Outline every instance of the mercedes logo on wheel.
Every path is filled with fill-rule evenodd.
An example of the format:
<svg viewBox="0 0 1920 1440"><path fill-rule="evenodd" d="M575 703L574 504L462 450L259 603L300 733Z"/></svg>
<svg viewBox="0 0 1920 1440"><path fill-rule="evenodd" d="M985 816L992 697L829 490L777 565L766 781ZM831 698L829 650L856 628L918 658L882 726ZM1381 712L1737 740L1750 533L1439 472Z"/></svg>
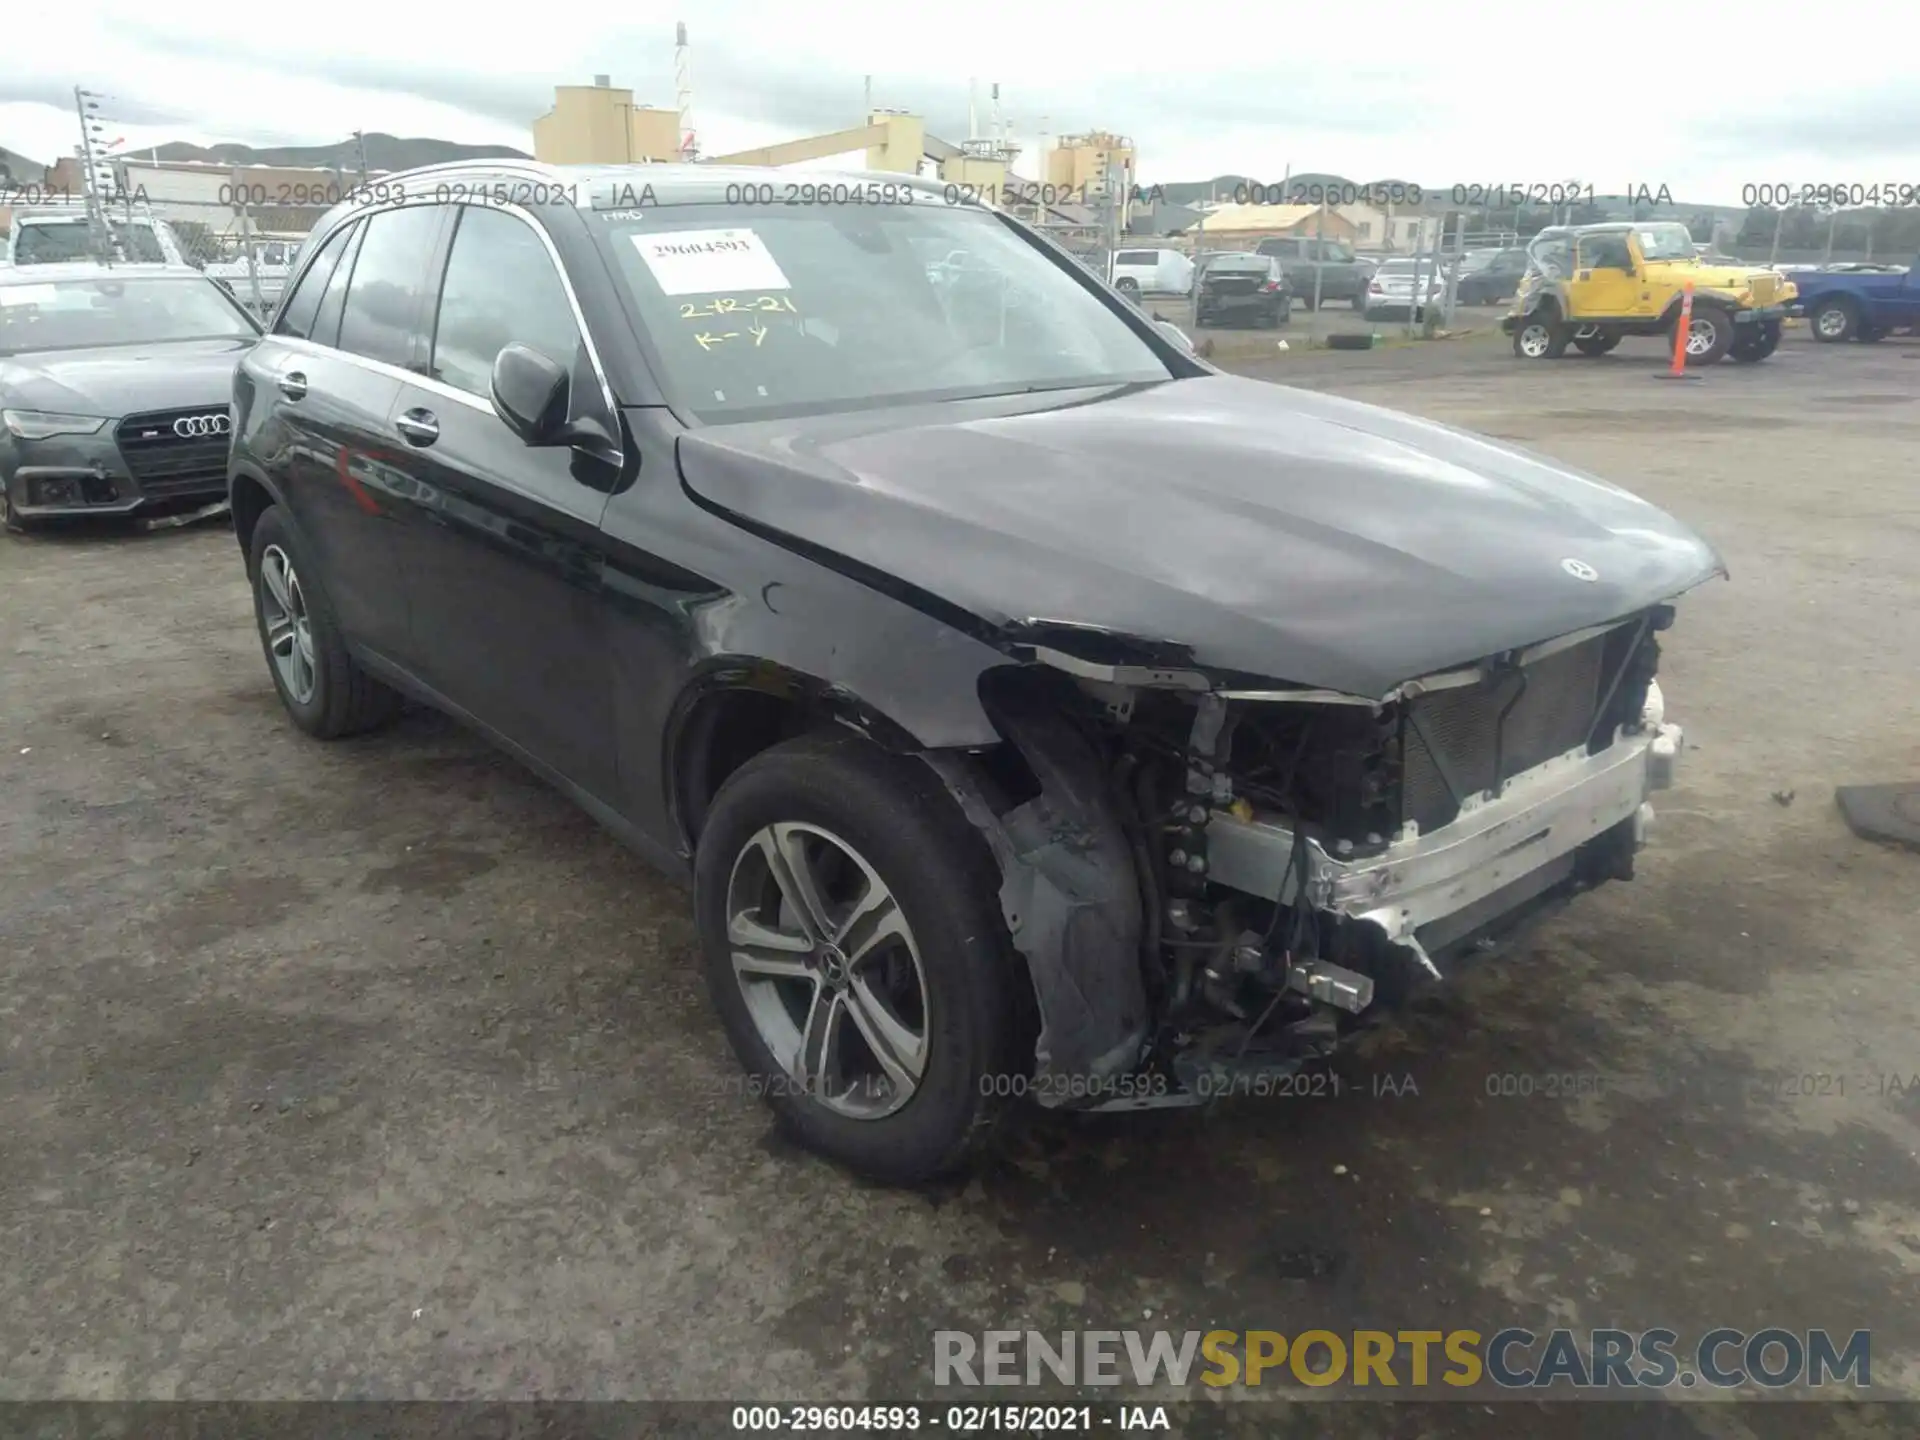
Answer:
<svg viewBox="0 0 1920 1440"><path fill-rule="evenodd" d="M220 412L199 415L184 416L175 420L172 425L173 433L182 438L196 438L230 434L232 426L230 415Z"/></svg>
<svg viewBox="0 0 1920 1440"><path fill-rule="evenodd" d="M1593 582L1598 580L1598 573L1596 569L1580 559L1570 557L1561 560L1561 567L1567 575L1584 582Z"/></svg>

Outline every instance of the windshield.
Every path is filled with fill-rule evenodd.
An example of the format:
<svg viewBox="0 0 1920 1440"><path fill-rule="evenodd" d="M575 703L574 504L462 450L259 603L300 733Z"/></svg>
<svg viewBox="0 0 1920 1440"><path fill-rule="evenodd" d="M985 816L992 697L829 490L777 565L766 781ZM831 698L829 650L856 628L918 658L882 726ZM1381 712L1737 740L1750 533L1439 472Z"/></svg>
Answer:
<svg viewBox="0 0 1920 1440"><path fill-rule="evenodd" d="M1690 232L1685 225L1671 224L1637 225L1635 229L1643 259L1650 261L1666 261L1698 258Z"/></svg>
<svg viewBox="0 0 1920 1440"><path fill-rule="evenodd" d="M0 354L155 343L206 338L252 338L257 332L212 283L196 278L102 278L38 283L0 284Z"/></svg>
<svg viewBox="0 0 1920 1440"><path fill-rule="evenodd" d="M98 258L89 243L89 227L85 220L62 220L52 222L16 221L12 260L17 265L82 261ZM101 248L108 257L139 263L164 263L165 257L151 229L136 225L113 225L110 231L121 253L114 256L111 244Z"/></svg>
<svg viewBox="0 0 1920 1440"><path fill-rule="evenodd" d="M949 398L1167 380L1171 374L1155 352L1111 307L998 219L973 207L948 206L931 197L921 203L817 208L700 205L608 214L602 220L615 264L664 369L663 381L685 409L710 422ZM964 265L945 264L956 251L965 252Z"/></svg>

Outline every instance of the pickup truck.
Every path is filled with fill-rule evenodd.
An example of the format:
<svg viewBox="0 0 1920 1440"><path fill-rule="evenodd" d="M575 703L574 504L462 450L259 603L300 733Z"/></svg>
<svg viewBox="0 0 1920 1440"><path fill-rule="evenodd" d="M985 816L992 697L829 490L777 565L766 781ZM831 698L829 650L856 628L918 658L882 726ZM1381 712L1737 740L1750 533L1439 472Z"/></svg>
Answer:
<svg viewBox="0 0 1920 1440"><path fill-rule="evenodd" d="M1797 270L1790 275L1799 292L1799 305L1816 339L1823 342L1876 341L1899 328L1920 331L1920 260L1913 266L1864 268Z"/></svg>
<svg viewBox="0 0 1920 1440"><path fill-rule="evenodd" d="M1259 241L1256 253L1280 258L1294 301L1312 309L1317 295L1320 301L1345 300L1358 310L1365 308L1369 284L1374 276L1374 264L1357 256L1350 246L1338 240L1309 237L1273 237Z"/></svg>

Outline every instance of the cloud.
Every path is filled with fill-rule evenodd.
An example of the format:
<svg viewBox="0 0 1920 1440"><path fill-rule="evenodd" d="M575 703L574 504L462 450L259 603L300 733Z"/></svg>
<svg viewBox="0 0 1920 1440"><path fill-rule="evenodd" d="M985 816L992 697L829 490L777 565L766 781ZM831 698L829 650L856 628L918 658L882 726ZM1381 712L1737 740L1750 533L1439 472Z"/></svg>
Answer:
<svg viewBox="0 0 1920 1440"><path fill-rule="evenodd" d="M1050 135L1105 128L1134 138L1144 182L1238 173L1276 180L1287 166L1371 178L1390 174L1423 183L1529 184L1589 175L1601 189L1658 181L1691 199L1731 201L1755 179L1860 179L1920 173L1920 87L1895 84L1904 50L1866 56L1845 74L1805 70L1751 85L1677 88L1663 68L1613 77L1603 126L1519 97L1508 63L1522 38L1535 54L1566 53L1586 37L1582 15L1523 0L1484 0L1471 25L1436 25L1383 0L1362 18L1335 6L1288 14L1282 42L1218 7L1181 13L1139 0L1108 0L1096 19L1061 0L974 0L965 21L937 31L888 0L838 0L832 12L733 0L656 7L636 0L610 14L594 0L542 0L537 23L517 26L509 39L464 0L328 0L325 25L284 6L250 10L246 24L172 28L136 0L91 0L60 15L29 1L0 48L0 143L32 155L72 148L71 83L77 78L112 94L110 117L139 146L174 139L333 144L355 129L528 147L531 121L552 105L552 88L606 73L644 104L674 106L674 12L691 21L695 127L708 154L859 125L869 71L876 105L919 113L939 137L965 138L969 75L979 76L980 122L988 120L988 85L1001 81L1005 117L1024 146ZM1740 23L1751 34L1797 23L1781 0L1749 0ZM1619 25L1659 27L1672 16L1670 0L1620 0ZM1822 25L1881 24L1868 0L1823 0ZM65 75L47 57L72 57L86 74Z"/></svg>
<svg viewBox="0 0 1920 1440"><path fill-rule="evenodd" d="M1842 165L1913 155L1920 130L1920 83L1907 80L1834 95L1806 95L1777 101L1755 112L1710 120L1704 131L1723 153L1738 151L1757 157L1770 149L1829 160Z"/></svg>

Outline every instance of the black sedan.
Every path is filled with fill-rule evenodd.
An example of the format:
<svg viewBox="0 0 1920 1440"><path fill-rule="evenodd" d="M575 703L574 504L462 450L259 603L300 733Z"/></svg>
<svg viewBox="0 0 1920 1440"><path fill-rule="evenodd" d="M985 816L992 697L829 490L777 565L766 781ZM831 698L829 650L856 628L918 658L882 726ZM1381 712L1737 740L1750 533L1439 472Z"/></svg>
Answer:
<svg viewBox="0 0 1920 1440"><path fill-rule="evenodd" d="M52 517L148 514L214 505L224 501L233 370L240 356L259 336L258 324L216 285L186 266L72 264L0 269L0 485L7 527L16 531Z"/></svg>
<svg viewBox="0 0 1920 1440"><path fill-rule="evenodd" d="M1282 325L1290 318L1291 296L1288 279L1278 258L1249 253L1245 254L1220 254L1208 257L1197 278L1195 290L1195 320L1199 326Z"/></svg>
<svg viewBox="0 0 1920 1440"><path fill-rule="evenodd" d="M1523 247L1468 252L1463 260L1457 282L1456 299L1462 305L1484 305L1501 303L1516 293L1527 266L1527 253Z"/></svg>

